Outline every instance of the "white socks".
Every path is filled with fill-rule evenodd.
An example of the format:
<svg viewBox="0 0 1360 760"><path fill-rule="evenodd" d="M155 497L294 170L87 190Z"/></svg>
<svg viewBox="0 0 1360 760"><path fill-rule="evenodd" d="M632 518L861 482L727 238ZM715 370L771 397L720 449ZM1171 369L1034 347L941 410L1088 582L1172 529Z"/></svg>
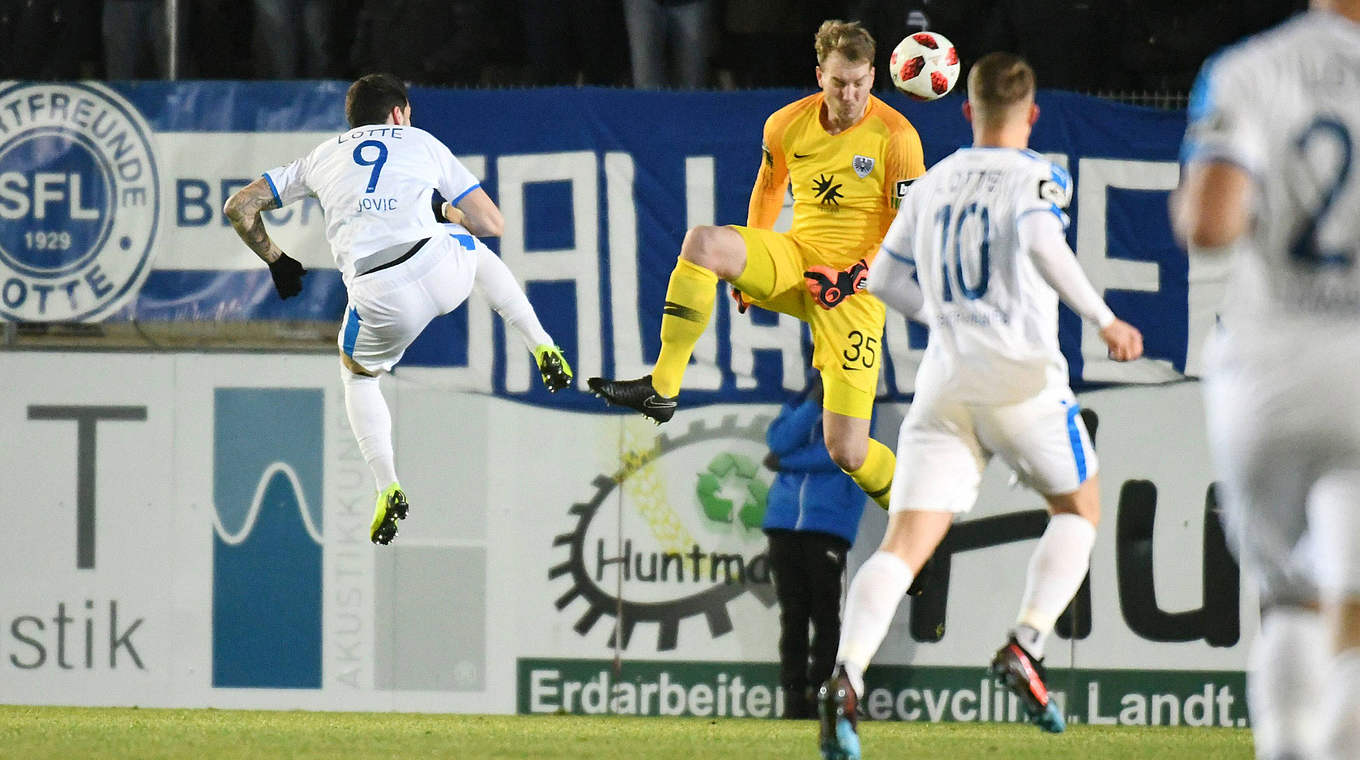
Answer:
<svg viewBox="0 0 1360 760"><path fill-rule="evenodd" d="M1328 669L1326 687L1327 699L1321 708L1323 725L1324 751L1319 757L1329 760L1341 760L1355 757L1356 748L1360 746L1360 650L1350 649L1333 659Z"/></svg>
<svg viewBox="0 0 1360 760"><path fill-rule="evenodd" d="M376 488L379 492L397 481L391 429L392 423L389 409L381 393L378 377L355 374L342 366L341 372L348 418L362 455L372 470L375 478Z"/></svg>
<svg viewBox="0 0 1360 760"><path fill-rule="evenodd" d="M479 246L477 250L477 267L474 284L501 317L518 332L530 351L541 345L553 345L553 340L542 326L524 291L502 260L488 249Z"/></svg>
<svg viewBox="0 0 1360 760"><path fill-rule="evenodd" d="M1264 612L1261 624L1261 630L1249 653L1247 693L1257 757L1268 758L1289 756L1315 757L1321 724L1319 719L1320 697L1326 681L1324 674L1330 648L1320 616L1311 611L1295 607L1277 607Z"/></svg>
<svg viewBox="0 0 1360 760"><path fill-rule="evenodd" d="M886 635L898 605L912 581L913 575L908 565L894 554L880 550L871 556L856 573L849 588L837 659L844 666L857 695L863 695L863 673Z"/></svg>
<svg viewBox="0 0 1360 760"><path fill-rule="evenodd" d="M1026 634L1025 626L1034 632L1027 637L1032 643L1021 641L1022 646L1036 658L1042 657L1044 640L1080 586L1089 568L1090 556L1096 534L1096 527L1082 516L1060 512L1052 517L1030 560L1025 590L1017 619L1017 634Z"/></svg>

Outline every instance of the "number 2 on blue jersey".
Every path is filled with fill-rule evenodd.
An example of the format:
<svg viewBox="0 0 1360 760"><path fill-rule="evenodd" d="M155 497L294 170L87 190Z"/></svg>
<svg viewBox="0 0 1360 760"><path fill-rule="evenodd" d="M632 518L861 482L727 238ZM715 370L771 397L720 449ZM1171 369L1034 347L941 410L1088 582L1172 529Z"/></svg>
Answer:
<svg viewBox="0 0 1360 760"><path fill-rule="evenodd" d="M940 228L940 242L942 299L945 303L953 301L953 289L951 285L951 262L953 273L952 279L966 300L976 300L982 298L988 290L990 271L990 228L988 207L972 203L962 209L955 219L952 205L945 204L934 217ZM964 223L971 216L977 216L981 226L981 235L977 248L968 252L970 261L976 261L980 276L978 284L969 285L964 271L962 259L964 254L960 239ZM952 225L952 248L951 243L951 221Z"/></svg>
<svg viewBox="0 0 1360 760"><path fill-rule="evenodd" d="M353 153L353 159L356 164L362 166L373 166L365 193L374 193L381 171L388 155L388 149L384 143L374 140L366 140L356 146ZM378 151L376 158L370 161L364 158L363 152L366 147L375 147Z"/></svg>
<svg viewBox="0 0 1360 760"><path fill-rule="evenodd" d="M1347 268L1354 264L1353 254L1344 250L1324 250L1319 246L1318 230L1323 217L1327 215L1350 175L1353 147L1350 132L1344 124L1334 119L1320 117L1313 121L1293 143L1302 157L1315 137L1332 137L1339 145L1341 152L1338 170L1329 187L1325 190L1316 213L1304 222L1289 249L1290 257L1295 261L1317 267L1336 267Z"/></svg>

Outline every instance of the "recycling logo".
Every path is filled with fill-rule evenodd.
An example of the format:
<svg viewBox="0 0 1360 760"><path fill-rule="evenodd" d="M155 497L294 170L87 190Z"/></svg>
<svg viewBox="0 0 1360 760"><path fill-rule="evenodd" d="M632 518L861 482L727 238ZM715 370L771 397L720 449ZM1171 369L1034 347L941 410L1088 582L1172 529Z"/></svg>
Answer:
<svg viewBox="0 0 1360 760"><path fill-rule="evenodd" d="M657 651L673 650L678 646L681 620L699 615L706 621L709 634L716 639L735 629L727 604L749 591L767 608L775 604L765 538L760 529L766 506L769 473L760 468L769 417L758 416L743 423L733 414L714 426L700 420L678 435L664 433L624 456L618 471L595 476L593 497L570 507L575 527L552 541L568 555L549 570L549 580L568 579L571 585L554 602L558 612L580 611L572 630L587 637L601 621L612 617L613 628L605 646L628 648L638 624L655 624Z"/></svg>
<svg viewBox="0 0 1360 760"><path fill-rule="evenodd" d="M724 452L713 459L706 470L699 476L696 492L697 499L708 519L718 523L732 523L734 519L747 529L759 530L764 516L769 485L757 477L758 465L751 459L742 455ZM737 491L736 496L728 495L733 488Z"/></svg>

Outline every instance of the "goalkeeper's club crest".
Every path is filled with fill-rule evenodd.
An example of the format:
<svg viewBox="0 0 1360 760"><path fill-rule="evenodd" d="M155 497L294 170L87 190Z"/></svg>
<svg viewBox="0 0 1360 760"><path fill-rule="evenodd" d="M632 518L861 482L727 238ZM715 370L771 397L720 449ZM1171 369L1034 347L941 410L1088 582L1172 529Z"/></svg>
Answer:
<svg viewBox="0 0 1360 760"><path fill-rule="evenodd" d="M856 175L861 178L867 177L873 170L875 163L875 158L856 154L852 160L852 168Z"/></svg>

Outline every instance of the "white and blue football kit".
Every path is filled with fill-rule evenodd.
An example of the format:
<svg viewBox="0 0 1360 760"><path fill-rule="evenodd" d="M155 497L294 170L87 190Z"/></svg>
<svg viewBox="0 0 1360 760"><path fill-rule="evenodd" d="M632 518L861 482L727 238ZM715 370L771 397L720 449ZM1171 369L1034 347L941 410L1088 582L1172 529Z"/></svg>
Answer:
<svg viewBox="0 0 1360 760"><path fill-rule="evenodd" d="M321 143L305 157L263 173L281 206L314 194L323 208L328 242L350 297L338 339L341 350L368 371L390 370L431 319L457 308L472 290L481 242L461 228L441 225L430 212L434 189L454 204L479 186L478 181L437 138L416 127L385 124L355 127Z"/></svg>
<svg viewBox="0 0 1360 760"><path fill-rule="evenodd" d="M1360 529L1360 265L1360 25L1339 15L1315 10L1226 50L1206 62L1193 93L1181 162L1187 164L1221 162L1241 168L1251 179L1251 225L1234 254L1229 293L1208 350L1205 389L1209 435L1233 536L1268 602L1290 602L1313 597L1317 586L1360 596L1360 562L1309 548L1310 502L1329 493L1351 503L1349 526L1312 526L1326 532Z"/></svg>
<svg viewBox="0 0 1360 760"><path fill-rule="evenodd" d="M1081 272L1063 236L1073 184L1065 171L1030 150L983 148L965 148L942 160L912 185L884 240L868 288L886 303L929 325L929 342L917 374L916 395L901 430L890 510L966 511L974 505L983 468L994 453L1000 456L1024 481L1045 495L1071 493L1098 471L1098 462L1068 382L1067 367L1057 340L1058 293L1083 316L1103 327L1115 319Z"/></svg>

